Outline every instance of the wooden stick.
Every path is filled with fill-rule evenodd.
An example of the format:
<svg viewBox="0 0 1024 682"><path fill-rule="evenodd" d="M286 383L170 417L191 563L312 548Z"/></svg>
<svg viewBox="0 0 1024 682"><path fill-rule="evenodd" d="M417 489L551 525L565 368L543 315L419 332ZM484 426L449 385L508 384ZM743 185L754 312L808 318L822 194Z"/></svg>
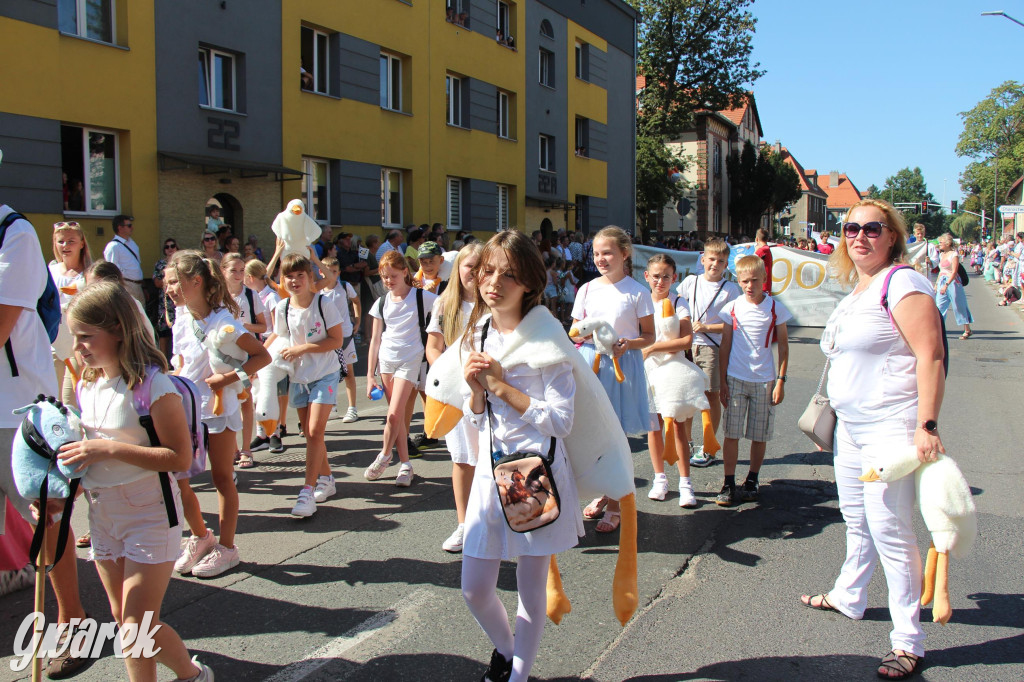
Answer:
<svg viewBox="0 0 1024 682"><path fill-rule="evenodd" d="M42 546L36 560L35 571L35 588L34 609L36 613L42 614L44 609L46 573L46 531L44 526ZM43 619L37 618L33 629L37 639L33 653L31 682L42 682L42 663L39 653L43 639ZM48 519L44 509L43 516L39 522L45 524Z"/></svg>

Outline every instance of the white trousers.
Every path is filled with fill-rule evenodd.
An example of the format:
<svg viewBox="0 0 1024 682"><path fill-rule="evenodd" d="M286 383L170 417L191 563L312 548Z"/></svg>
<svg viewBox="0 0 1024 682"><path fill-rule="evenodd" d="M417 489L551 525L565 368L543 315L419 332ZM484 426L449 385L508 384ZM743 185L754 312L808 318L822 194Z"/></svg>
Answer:
<svg viewBox="0 0 1024 682"><path fill-rule="evenodd" d="M894 447L913 443L916 426L916 410L880 422L855 424L837 421L834 465L841 511L847 526L847 544L845 560L828 600L851 619L862 619L867 605L867 588L877 563L881 559L889 594L889 608L893 626L890 636L893 649L900 649L918 656L924 656L923 642L925 635L920 624L920 602L922 586L922 563L912 522L915 500L914 475L909 475L890 484L879 482L865 483L857 479L862 475L861 451L864 446L891 443Z"/></svg>

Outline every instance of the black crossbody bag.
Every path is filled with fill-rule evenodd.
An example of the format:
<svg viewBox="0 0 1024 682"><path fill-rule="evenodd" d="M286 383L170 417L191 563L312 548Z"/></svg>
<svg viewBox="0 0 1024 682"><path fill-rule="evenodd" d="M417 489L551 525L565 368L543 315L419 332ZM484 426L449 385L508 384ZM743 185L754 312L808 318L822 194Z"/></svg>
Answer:
<svg viewBox="0 0 1024 682"><path fill-rule="evenodd" d="M556 449L556 439L552 438L546 455L518 452L506 454L494 449L491 406L485 395L493 476L502 509L509 528L516 533L530 532L551 524L560 516L560 500L551 467ZM481 337L481 351L484 346L489 326L489 319L483 326Z"/></svg>

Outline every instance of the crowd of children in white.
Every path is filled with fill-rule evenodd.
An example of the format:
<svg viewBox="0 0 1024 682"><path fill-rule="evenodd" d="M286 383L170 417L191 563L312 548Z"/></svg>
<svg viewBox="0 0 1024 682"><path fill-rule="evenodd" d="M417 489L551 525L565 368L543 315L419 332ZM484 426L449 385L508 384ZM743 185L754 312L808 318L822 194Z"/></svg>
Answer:
<svg viewBox="0 0 1024 682"><path fill-rule="evenodd" d="M706 373L712 430L724 416L724 481L715 503L726 506L758 500L758 473L774 429L775 407L783 400L788 360L786 306L767 295L765 264L757 255L737 259L734 282L726 278L729 244L713 238L704 245L701 274L680 279L671 256L655 255L646 266L647 288L629 276L631 238L616 226L603 229L591 240L596 277L581 285L575 298L565 295L569 280L556 263L546 267L534 242L515 230L497 234L486 244L467 244L455 255L447 281L440 274L445 257L432 241L419 246L419 271L413 272L401 250L383 253L378 268L385 292L364 312L352 286L340 280L338 260L285 251L282 242L268 265L231 253L216 262L198 251L177 251L163 270L164 313L173 338L168 360L160 350L143 312L104 262L88 264L88 247L77 223L55 225L53 275L64 289L64 323L74 339L74 356L66 363L64 401L80 408L86 439L65 447L61 459L89 468L82 483L89 505L91 551L118 623L141 621L146 610L158 615L172 572L208 579L239 566L239 502L234 469L254 466L254 450L281 451L287 408L295 408L305 445L305 479L290 514L308 518L337 494L324 435L344 384L347 401L344 423L357 420L355 332L364 313L373 317L367 357L366 398L386 397L387 413L379 453L363 474L371 482L385 476L397 450L396 487L415 482L408 433L418 394L424 397L427 368L451 345L467 348L465 418L444 439L451 455L457 526L441 547L463 554L463 590L470 610L495 646L485 680L526 680L540 644L549 559L583 536L583 518L597 520L597 532L616 532L621 519L617 500L595 499L581 511L562 446L550 448L563 511L553 524L524 534L510 531L497 500L489 460L478 452L545 452L571 430L576 386L568 360L536 370L526 365L502 367L492 359L529 311L546 303L569 325L600 318L615 330L609 354L601 354L592 337L574 338L580 353L593 366L626 434L648 437L656 476L648 494L653 501L667 499L663 428L648 387L645 359L687 354ZM194 454L186 422L189 402L167 375L186 377L199 391L195 401L208 437L208 461L218 500L217 534L208 528L187 476L172 477L169 497L156 472L187 471ZM45 275L33 228L23 219L8 230L1 273L4 304L34 309L38 291L15 298L8 281L42 281ZM153 679L158 662L172 669L179 680L213 680L213 671L190 656L180 638L165 624L156 638L163 651L153 660L126 658L131 680ZM49 354L35 352L46 344L26 314L11 332L38 357L18 357L18 366L40 386L9 399L29 403L36 393L58 394ZM689 466L708 466L716 455L692 444L690 419L665 433L678 457L680 507L697 507ZM520 611L514 632L495 589L501 559L517 558ZM156 369L148 390L156 437L143 428L132 395ZM739 439L751 440L749 469L742 484L735 479ZM665 330L666 310L678 317L679 329ZM64 660L53 673L59 678L74 667ZM168 527L171 505L180 524ZM0 426L17 426L7 413Z"/></svg>

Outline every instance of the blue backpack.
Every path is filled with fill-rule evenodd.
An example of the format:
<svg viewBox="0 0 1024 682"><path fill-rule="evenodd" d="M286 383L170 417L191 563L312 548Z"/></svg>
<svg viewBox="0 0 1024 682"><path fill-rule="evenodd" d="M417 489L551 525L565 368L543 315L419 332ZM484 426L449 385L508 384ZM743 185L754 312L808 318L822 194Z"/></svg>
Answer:
<svg viewBox="0 0 1024 682"><path fill-rule="evenodd" d="M46 276L46 285L42 296L38 299L36 309L39 316L43 323L51 343L57 338L61 317L59 292L48 270ZM0 224L0 249L2 249L7 229L11 224L20 219L27 220L24 216L16 212L11 212ZM12 377L18 377L19 373L14 356L13 347L9 337L4 347L7 358L11 367Z"/></svg>

